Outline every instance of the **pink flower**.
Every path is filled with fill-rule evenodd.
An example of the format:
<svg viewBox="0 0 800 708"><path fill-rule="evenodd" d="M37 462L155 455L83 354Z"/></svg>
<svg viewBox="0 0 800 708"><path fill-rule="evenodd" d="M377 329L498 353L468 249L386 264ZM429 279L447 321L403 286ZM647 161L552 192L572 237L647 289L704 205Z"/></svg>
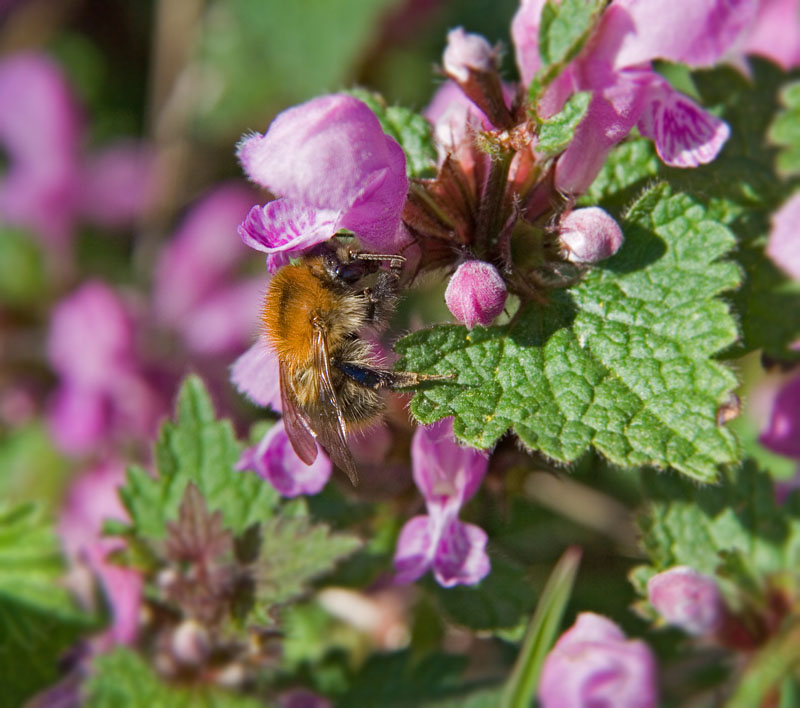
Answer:
<svg viewBox="0 0 800 708"><path fill-rule="evenodd" d="M727 125L672 88L650 68L650 61L660 59L681 62L697 67L712 65L729 49L756 12L756 0L741 0L731 3L714 0L615 0L606 10L591 41L550 88L539 108L546 116L557 111L572 91L591 91L593 96L587 115L578 127L574 140L559 160L556 170L556 187L567 193L578 194L586 190L601 167L609 150L637 124L641 132L654 140L660 157L668 164L679 167L694 167L714 159L729 135ZM522 4L511 26L523 81L528 83L540 67L537 42L539 19L544 2L533 0Z"/></svg>
<svg viewBox="0 0 800 708"><path fill-rule="evenodd" d="M461 584L472 585L481 581L490 571L490 562L485 550L488 535L477 526L460 522L457 517L461 508L477 491L488 467L488 457L479 451L459 445L455 442L452 432L452 418L416 430L412 446L413 475L417 486L424 495L428 514L415 517L405 524L398 540L394 561L396 572L395 580L399 583L413 582L430 569L439 584L445 587Z"/></svg>
<svg viewBox="0 0 800 708"><path fill-rule="evenodd" d="M650 602L667 623L683 628L687 633L700 636L710 634L718 629L724 618L724 607L718 587L714 579L700 573L688 566L677 566L653 576L648 582L648 594Z"/></svg>
<svg viewBox="0 0 800 708"><path fill-rule="evenodd" d="M800 223L800 192L792 197L777 211L772 216L772 222L766 252L775 264L793 278L800 280L800 231L797 227Z"/></svg>
<svg viewBox="0 0 800 708"><path fill-rule="evenodd" d="M287 261L288 257L299 254L328 239L341 229L352 230L367 248L383 252L394 252L405 237L401 224L401 214L408 187L404 153L396 141L384 134L376 117L364 103L348 95L328 95L286 110L275 118L266 134L246 136L239 145L238 155L245 171L252 180L281 197L263 207L255 206L240 226L239 233L248 246L266 253L269 270L273 272Z"/></svg>
<svg viewBox="0 0 800 708"><path fill-rule="evenodd" d="M743 32L734 49L743 55L752 54L763 56L773 61L787 71L800 65L800 0L761 0L758 4L758 11L754 20Z"/></svg>
<svg viewBox="0 0 800 708"><path fill-rule="evenodd" d="M287 497L293 497L302 494L316 494L324 487L331 475L332 466L324 452L320 451L311 465L307 465L296 455L286 433L283 422L279 421L272 426L257 446L246 449L242 454L235 468L240 471L251 470L273 485L280 494Z"/></svg>
<svg viewBox="0 0 800 708"><path fill-rule="evenodd" d="M31 230L54 249L63 249L71 237L77 221L82 218L104 226L116 226L128 223L146 207L150 198L152 155L140 144L120 143L86 160L81 156L84 124L77 100L58 66L44 54L20 53L6 58L0 64L0 144L9 156L10 165L0 184L0 217L8 222Z"/></svg>
<svg viewBox="0 0 800 708"><path fill-rule="evenodd" d="M51 402L49 418L55 439L61 448L70 453L84 453L103 442L112 434L145 437L152 433L165 408L163 399L144 373L134 345L134 321L128 308L112 289L97 280L83 285L74 293L57 305L52 314L48 345L49 360L61 380Z"/></svg>
<svg viewBox="0 0 800 708"><path fill-rule="evenodd" d="M609 214L599 207L588 207L574 210L564 214L559 223L559 239L567 254L567 259L576 263L595 263L608 258L616 253L624 242L624 237L618 224Z"/></svg>
<svg viewBox="0 0 800 708"><path fill-rule="evenodd" d="M245 261L250 253L236 238L237 226L247 213L252 203L252 193L241 185L232 182L215 188L192 206L157 262L153 299L154 314L160 323L178 332L189 350L200 355L228 354L241 351L247 342L258 315L258 303L265 290L264 277L235 279L236 268Z"/></svg>
<svg viewBox="0 0 800 708"><path fill-rule="evenodd" d="M488 326L503 311L507 295L507 288L500 274L494 266L482 261L472 260L461 264L450 279L445 294L445 301L450 311L456 319L471 329L477 324Z"/></svg>
<svg viewBox="0 0 800 708"><path fill-rule="evenodd" d="M617 708L649 708L657 705L656 663L650 648L640 640L628 640L618 626L609 619L593 613L586 612L579 615L574 625L559 638L543 664L538 693L543 708L583 708L587 706L613 706Z"/></svg>
<svg viewBox="0 0 800 708"><path fill-rule="evenodd" d="M59 523L59 534L66 554L74 564L85 563L99 579L112 611L112 625L100 641L100 648L106 642L129 644L137 638L142 587L142 578L138 572L108 561L108 555L124 545L122 540L102 536L102 529L105 519L127 521L128 517L118 495L118 489L124 482L124 465L116 461L105 461L84 473L73 482L69 489ZM90 591L82 600L90 604L93 596Z"/></svg>
<svg viewBox="0 0 800 708"><path fill-rule="evenodd" d="M271 346L264 337L260 337L247 351L238 358L231 368L231 380L238 390L257 405L264 407L268 406L278 413L282 410L279 376L279 368L277 356Z"/></svg>
<svg viewBox="0 0 800 708"><path fill-rule="evenodd" d="M782 387L775 398L767 427L762 432L759 438L760 443L775 453L789 457L800 459L800 376L795 376Z"/></svg>
<svg viewBox="0 0 800 708"><path fill-rule="evenodd" d="M466 32L460 27L448 32L447 43L443 56L443 67L446 73L459 82L467 82L471 72L486 72L494 70L496 63L495 52L487 40L480 35Z"/></svg>

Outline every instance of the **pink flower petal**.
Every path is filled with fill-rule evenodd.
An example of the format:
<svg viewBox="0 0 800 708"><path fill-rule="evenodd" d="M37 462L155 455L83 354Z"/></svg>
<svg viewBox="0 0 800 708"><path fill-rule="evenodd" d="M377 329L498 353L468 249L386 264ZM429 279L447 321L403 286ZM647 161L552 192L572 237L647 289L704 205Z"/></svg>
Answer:
<svg viewBox="0 0 800 708"><path fill-rule="evenodd" d="M277 199L263 206L254 205L238 228L238 232L245 244L253 249L267 253L267 264L270 273L274 273L281 267L289 262L290 257L299 255L310 248L331 238L342 227L340 211L317 209L292 202L286 199Z"/></svg>
<svg viewBox="0 0 800 708"><path fill-rule="evenodd" d="M694 167L711 162L717 155L729 137L730 129L725 122L707 112L689 98L672 89L666 82L661 82L650 89L649 99L638 123L639 129L643 135L654 140L658 154L666 164L676 167Z"/></svg>
<svg viewBox="0 0 800 708"><path fill-rule="evenodd" d="M93 223L108 227L125 226L140 216L153 199L154 171L154 154L146 145L132 141L119 141L90 156L82 168L78 207L85 218Z"/></svg>
<svg viewBox="0 0 800 708"><path fill-rule="evenodd" d="M256 447L245 450L236 468L240 470L251 470L273 485L280 494L287 497L293 497L303 494L316 494L324 487L331 475L332 466L324 451L319 450L315 461L310 465L306 465L296 454L287 436L283 422L279 421L269 430Z"/></svg>
<svg viewBox="0 0 800 708"><path fill-rule="evenodd" d="M742 53L759 55L770 59L787 71L800 65L800 0L761 0L755 22L745 31L743 39L738 48Z"/></svg>
<svg viewBox="0 0 800 708"><path fill-rule="evenodd" d="M511 26L511 34L515 50L517 65L519 69L523 85L527 87L541 66L541 62L538 43L541 12L547 0L522 0L519 8L515 14Z"/></svg>
<svg viewBox="0 0 800 708"><path fill-rule="evenodd" d="M237 227L247 214L254 200L251 190L236 182L230 182L216 188L205 195L192 206L183 219L171 240L161 253L157 263L154 288L154 308L160 322L177 327L200 301L227 285L237 264L252 254L241 243L237 235Z"/></svg>
<svg viewBox="0 0 800 708"><path fill-rule="evenodd" d="M59 449L68 454L77 455L90 452L106 437L110 423L110 402L104 392L94 389L87 389L67 383L58 388L49 402L47 416L54 440Z"/></svg>
<svg viewBox="0 0 800 708"><path fill-rule="evenodd" d="M772 451L785 456L800 459L800 377L794 377L779 392L775 399L768 425L759 438L759 442Z"/></svg>
<svg viewBox="0 0 800 708"><path fill-rule="evenodd" d="M243 167L251 179L294 204L294 209L311 209L340 214L342 225L355 231L365 244L375 248L391 247L397 240L402 210L408 188L403 151L393 139L384 134L376 117L362 101L346 95L322 96L285 111L275 118L266 134L246 137L240 144L238 154ZM286 242L273 235L266 246Z"/></svg>
<svg viewBox="0 0 800 708"><path fill-rule="evenodd" d="M488 468L488 458L484 452L457 443L452 432L452 418L431 425L417 428L412 443L412 459L414 480L426 499L427 504L442 507L452 504L459 508L475 494Z"/></svg>
<svg viewBox="0 0 800 708"><path fill-rule="evenodd" d="M413 582L419 578L431 567L435 552L434 539L432 535L433 529L431 517L424 515L411 518L404 526L397 541L396 552L394 557L395 575L395 582L402 584Z"/></svg>
<svg viewBox="0 0 800 708"><path fill-rule="evenodd" d="M624 11L630 19L629 31L622 35L607 38L606 42L618 44L613 67L619 69L636 65L659 58L688 64L694 67L710 66L717 62L733 44L744 28L754 20L758 6L758 0L615 0L613 7Z"/></svg>
<svg viewBox="0 0 800 708"><path fill-rule="evenodd" d="M771 220L771 229L766 250L767 254L777 266L793 278L800 280L800 232L798 228L800 221L800 192L792 197L773 214Z"/></svg>
<svg viewBox="0 0 800 708"><path fill-rule="evenodd" d="M538 696L543 708L577 708L581 706L613 706L617 708L654 708L658 703L655 659L649 647L640 640L627 640L619 628L611 621L593 613L581 613L574 624L556 643L544 662L538 689Z"/></svg>
<svg viewBox="0 0 800 708"><path fill-rule="evenodd" d="M438 542L433 563L434 575L438 583L444 587L452 587L456 585L474 585L481 581L490 571L490 562L485 550L488 538L486 533L476 525L463 523L454 518L443 530Z"/></svg>
<svg viewBox="0 0 800 708"><path fill-rule="evenodd" d="M238 390L259 406L269 407L278 412L282 409L281 403L278 362L276 355L264 338L260 339L235 361L231 369L231 380Z"/></svg>

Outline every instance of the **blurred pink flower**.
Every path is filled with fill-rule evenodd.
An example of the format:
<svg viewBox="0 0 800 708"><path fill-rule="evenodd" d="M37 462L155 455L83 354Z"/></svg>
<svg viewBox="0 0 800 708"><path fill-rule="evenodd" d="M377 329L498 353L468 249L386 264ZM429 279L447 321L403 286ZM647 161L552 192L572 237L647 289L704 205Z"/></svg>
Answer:
<svg viewBox="0 0 800 708"><path fill-rule="evenodd" d="M253 471L274 486L279 493L287 497L293 497L302 494L316 494L325 486L332 472L332 466L324 451L319 451L313 463L309 466L297 456L286 433L283 421L278 421L267 432L258 445L244 450L236 466L237 471Z"/></svg>
<svg viewBox="0 0 800 708"><path fill-rule="evenodd" d="M770 59L787 71L800 65L800 0L760 0L756 17L745 29L733 49L732 54L746 55L755 54Z"/></svg>
<svg viewBox="0 0 800 708"><path fill-rule="evenodd" d="M150 199L152 156L142 143L121 142L87 158L83 157L84 122L77 100L59 66L43 54L26 52L8 56L0 62L0 145L7 152L10 164L5 175L0 181L0 219L31 230L62 257L78 221L84 219L105 226L118 226L128 223L143 211Z"/></svg>
<svg viewBox="0 0 800 708"><path fill-rule="evenodd" d="M115 564L108 560L108 555L124 546L123 540L102 536L102 528L105 520L128 521L128 516L118 496L118 489L124 482L124 464L115 460L106 460L85 472L71 484L61 514L58 529L65 553L74 565L86 564L93 574L99 579L112 611L112 623L108 631L98 639L97 649L102 651L108 642L130 644L137 638L142 587L142 578L138 572ZM87 605L91 605L92 595L90 591L86 597L81 598Z"/></svg>
<svg viewBox="0 0 800 708"><path fill-rule="evenodd" d="M265 337L260 338L244 353L236 360L231 368L231 381L241 393L248 397L255 404L264 407L270 406L275 412L280 412L282 408L279 379L279 366L277 356Z"/></svg>
<svg viewBox="0 0 800 708"><path fill-rule="evenodd" d="M588 706L613 706L617 708L651 708L658 704L655 657L649 647L642 640L629 640L614 622L597 614L586 612L579 615L574 625L561 636L545 659L539 683L538 696L543 708L584 708Z"/></svg>
<svg viewBox="0 0 800 708"><path fill-rule="evenodd" d="M297 255L328 239L341 229L353 230L365 247L382 252L394 252L405 237L401 224L401 214L408 187L403 149L384 133L374 113L361 101L348 95L328 95L286 110L275 118L266 133L247 136L239 143L238 156L246 173L252 180L281 197L263 206L255 206L241 224L239 233L248 246L266 253L268 268L272 272L287 262L290 256Z"/></svg>
<svg viewBox="0 0 800 708"><path fill-rule="evenodd" d="M775 453L800 460L800 376L794 376L780 389L775 397L767 426L762 432L759 438L760 443Z"/></svg>
<svg viewBox="0 0 800 708"><path fill-rule="evenodd" d="M214 189L194 204L161 254L157 263L153 297L154 313L159 323L179 333L188 350L198 355L220 355L240 352L249 340L258 315L259 303L265 288L264 277L236 278L236 268L246 261L250 253L236 237L236 228L251 206L253 198L251 190L232 182Z"/></svg>
<svg viewBox="0 0 800 708"><path fill-rule="evenodd" d="M53 309L48 342L48 356L60 380L50 404L49 418L55 441L66 452L78 454L87 452L115 435L130 437L147 437L154 431L158 420L165 411L163 398L155 386L148 380L135 350L134 335L134 320L128 307L111 288L99 281L89 281Z"/></svg>
<svg viewBox="0 0 800 708"><path fill-rule="evenodd" d="M778 267L793 278L800 280L800 231L797 226L800 222L800 193L797 193L786 201L779 210L772 214L771 229L766 249L766 253Z"/></svg>
<svg viewBox="0 0 800 708"><path fill-rule="evenodd" d="M415 517L406 523L400 534L394 559L396 571L395 580L399 583L413 582L430 569L439 584L445 587L461 584L472 585L479 582L490 572L490 562L485 550L488 535L478 526L461 522L457 518L461 508L477 491L488 467L488 457L480 451L457 444L452 434L452 419L446 419L430 426L417 428L412 444L413 479L425 498L428 514Z"/></svg>
<svg viewBox="0 0 800 708"><path fill-rule="evenodd" d="M667 623L680 627L690 634L701 636L710 634L719 628L724 618L725 608L715 580L687 566L675 566L650 578L647 585L649 601Z"/></svg>

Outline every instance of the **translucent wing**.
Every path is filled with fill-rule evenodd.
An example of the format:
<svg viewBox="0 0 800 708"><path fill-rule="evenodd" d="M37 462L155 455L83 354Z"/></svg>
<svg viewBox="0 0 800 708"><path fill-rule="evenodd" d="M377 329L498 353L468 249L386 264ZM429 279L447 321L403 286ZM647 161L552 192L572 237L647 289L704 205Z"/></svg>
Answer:
<svg viewBox="0 0 800 708"><path fill-rule="evenodd" d="M308 412L311 426L332 461L347 474L353 484L357 484L357 469L347 443L345 423L333 384L330 366L330 356L324 329L320 326L315 326L313 346L314 368L319 385L317 405L311 408Z"/></svg>
<svg viewBox="0 0 800 708"><path fill-rule="evenodd" d="M288 373L285 367L281 364L279 368L280 376L280 386L282 405L282 415L287 435L298 457L307 465L311 465L317 457L317 446L312 431L312 427L306 416L296 403L296 399L288 377Z"/></svg>

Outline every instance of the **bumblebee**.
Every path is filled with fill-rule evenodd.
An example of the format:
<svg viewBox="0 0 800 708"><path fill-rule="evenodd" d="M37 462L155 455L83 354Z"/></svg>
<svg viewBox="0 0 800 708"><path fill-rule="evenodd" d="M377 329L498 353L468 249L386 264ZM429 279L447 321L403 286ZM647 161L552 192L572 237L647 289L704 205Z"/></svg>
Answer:
<svg viewBox="0 0 800 708"><path fill-rule="evenodd" d="M283 266L269 282L262 318L266 338L278 357L284 425L289 439L299 458L309 465L316 459L318 442L326 450L332 462L346 472L353 484L357 483L356 466L347 443L348 433L367 427L380 417L384 406L380 390L413 387L423 381L452 378L407 372L396 372L378 365L372 347L360 336L368 329L379 331L384 328L395 309L404 257L352 251L345 245L330 246L326 244L294 263Z"/></svg>

